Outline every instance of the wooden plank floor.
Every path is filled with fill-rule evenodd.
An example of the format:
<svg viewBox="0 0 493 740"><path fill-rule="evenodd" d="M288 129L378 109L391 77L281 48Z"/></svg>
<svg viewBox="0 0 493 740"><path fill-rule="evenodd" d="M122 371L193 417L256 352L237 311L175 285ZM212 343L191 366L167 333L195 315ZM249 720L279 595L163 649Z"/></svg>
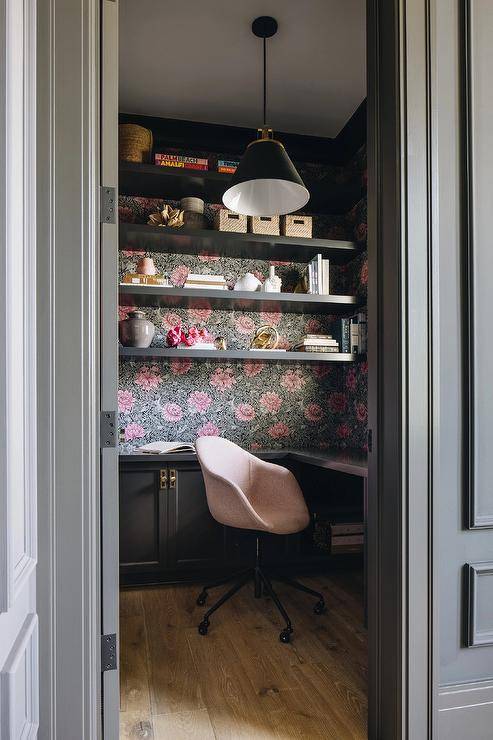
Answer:
<svg viewBox="0 0 493 740"><path fill-rule="evenodd" d="M364 740L367 736L367 638L362 623L362 584L360 574L338 574L300 579L325 594L328 612L320 617L312 614L313 599L277 583L276 588L292 619L295 631L292 643L284 646L277 638L282 624L271 599L254 600L251 586L246 587L212 617L208 636L200 636L196 629L205 607L196 607L195 600L199 589L195 586L173 586L121 591L121 698L120 735L122 739L146 738L151 740L214 739L305 739Z"/></svg>

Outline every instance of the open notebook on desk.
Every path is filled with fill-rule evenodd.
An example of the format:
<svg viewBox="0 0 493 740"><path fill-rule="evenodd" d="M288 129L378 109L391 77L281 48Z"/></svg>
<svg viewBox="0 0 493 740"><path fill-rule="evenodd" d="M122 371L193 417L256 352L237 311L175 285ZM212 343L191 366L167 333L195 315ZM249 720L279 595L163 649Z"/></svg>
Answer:
<svg viewBox="0 0 493 740"><path fill-rule="evenodd" d="M157 441L142 446L138 448L138 452L146 454L167 454L183 452L194 453L196 449L192 443L180 442Z"/></svg>

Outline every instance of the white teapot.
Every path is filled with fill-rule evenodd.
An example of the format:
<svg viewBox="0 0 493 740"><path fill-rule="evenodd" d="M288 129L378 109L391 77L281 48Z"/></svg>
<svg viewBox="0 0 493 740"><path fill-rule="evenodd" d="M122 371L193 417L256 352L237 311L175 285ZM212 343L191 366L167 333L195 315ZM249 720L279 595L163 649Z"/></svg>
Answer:
<svg viewBox="0 0 493 740"><path fill-rule="evenodd" d="M241 291L248 291L253 292L259 290L262 284L260 280L251 272L247 272L245 275L237 280L234 286L234 290Z"/></svg>

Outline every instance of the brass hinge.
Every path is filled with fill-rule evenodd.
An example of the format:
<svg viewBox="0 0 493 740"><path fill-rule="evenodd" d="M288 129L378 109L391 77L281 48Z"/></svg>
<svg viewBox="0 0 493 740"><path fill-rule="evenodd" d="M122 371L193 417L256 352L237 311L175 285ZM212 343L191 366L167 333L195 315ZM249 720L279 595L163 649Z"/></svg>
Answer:
<svg viewBox="0 0 493 740"><path fill-rule="evenodd" d="M168 472L167 468L165 468L160 470L159 482L160 488L161 489L166 489L168 486Z"/></svg>
<svg viewBox="0 0 493 740"><path fill-rule="evenodd" d="M174 469L170 469L169 472L169 488L173 490L176 486L176 470Z"/></svg>

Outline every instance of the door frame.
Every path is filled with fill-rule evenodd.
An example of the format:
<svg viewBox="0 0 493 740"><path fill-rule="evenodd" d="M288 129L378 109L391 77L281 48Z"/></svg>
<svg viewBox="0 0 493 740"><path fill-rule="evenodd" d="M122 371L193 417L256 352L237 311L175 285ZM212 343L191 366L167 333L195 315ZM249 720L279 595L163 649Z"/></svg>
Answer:
<svg viewBox="0 0 493 740"><path fill-rule="evenodd" d="M369 422L373 432L373 449L369 456L369 571L370 739L431 738L434 700L432 544L432 471L431 444L433 424L431 314L431 141L430 58L433 44L432 19L435 0L368 0L369 134L374 145L369 148L369 229L370 263ZM39 369L40 393L54 433L44 439L39 468L40 480L47 482L40 493L40 563L38 588L44 595L41 605L41 737L64 736L87 738L102 737L100 694L101 575L99 414L101 389L98 196L100 179L101 11L118 0L51 0L41 4L38 43L40 133L38 150L40 275L39 287L50 297L41 307ZM63 349L63 338L70 336L70 358Z"/></svg>

